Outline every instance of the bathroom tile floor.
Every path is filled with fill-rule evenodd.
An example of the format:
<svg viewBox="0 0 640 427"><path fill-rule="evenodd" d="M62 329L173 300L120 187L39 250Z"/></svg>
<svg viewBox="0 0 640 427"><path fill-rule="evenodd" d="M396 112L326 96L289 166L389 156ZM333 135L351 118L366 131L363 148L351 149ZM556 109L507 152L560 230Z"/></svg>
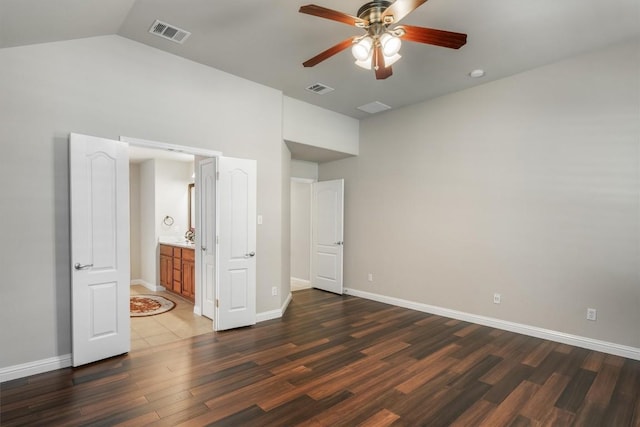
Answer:
<svg viewBox="0 0 640 427"><path fill-rule="evenodd" d="M169 292L154 292L140 285L131 285L130 290L130 295L148 294L161 295L175 302L176 306L173 310L159 315L144 317L131 317L131 350L138 350L172 342L213 331L212 320L202 316L198 316L193 313L193 304L189 301Z"/></svg>

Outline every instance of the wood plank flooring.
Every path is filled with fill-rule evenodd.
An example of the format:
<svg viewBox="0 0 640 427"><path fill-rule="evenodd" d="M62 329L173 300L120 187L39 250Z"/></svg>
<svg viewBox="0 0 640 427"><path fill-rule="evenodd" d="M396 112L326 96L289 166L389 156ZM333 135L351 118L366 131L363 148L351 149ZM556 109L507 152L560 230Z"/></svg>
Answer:
<svg viewBox="0 0 640 427"><path fill-rule="evenodd" d="M404 426L640 426L640 362L348 296L339 296L315 290L297 291L284 317L239 330L202 335L132 353L77 369L69 368L4 383L0 387L0 423L4 426L24 425L167 426Z"/></svg>

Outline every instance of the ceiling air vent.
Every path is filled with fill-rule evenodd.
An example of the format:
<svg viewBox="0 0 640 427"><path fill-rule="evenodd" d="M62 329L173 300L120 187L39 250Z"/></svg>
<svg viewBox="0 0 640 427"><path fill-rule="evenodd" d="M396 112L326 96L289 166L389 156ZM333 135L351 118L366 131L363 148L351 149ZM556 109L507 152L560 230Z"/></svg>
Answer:
<svg viewBox="0 0 640 427"><path fill-rule="evenodd" d="M158 36L175 42L181 44L191 35L191 33L161 21L156 20L151 27L149 31L151 33Z"/></svg>
<svg viewBox="0 0 640 427"><path fill-rule="evenodd" d="M391 109L391 107L385 104L378 101L375 101L358 107L356 107L360 110L366 112L370 114L375 114L386 110Z"/></svg>
<svg viewBox="0 0 640 427"><path fill-rule="evenodd" d="M306 90L321 95L328 93L334 90L333 88L329 87L328 86L321 83L316 83L307 87L306 86Z"/></svg>

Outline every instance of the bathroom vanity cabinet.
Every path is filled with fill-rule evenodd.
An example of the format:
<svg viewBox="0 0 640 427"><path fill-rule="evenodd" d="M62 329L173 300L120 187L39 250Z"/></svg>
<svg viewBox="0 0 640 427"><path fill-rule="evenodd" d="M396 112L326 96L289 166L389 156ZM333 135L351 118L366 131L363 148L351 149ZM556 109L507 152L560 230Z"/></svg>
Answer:
<svg viewBox="0 0 640 427"><path fill-rule="evenodd" d="M192 247L162 243L160 246L160 285L164 287L169 291L177 294L193 302L195 298L195 253Z"/></svg>

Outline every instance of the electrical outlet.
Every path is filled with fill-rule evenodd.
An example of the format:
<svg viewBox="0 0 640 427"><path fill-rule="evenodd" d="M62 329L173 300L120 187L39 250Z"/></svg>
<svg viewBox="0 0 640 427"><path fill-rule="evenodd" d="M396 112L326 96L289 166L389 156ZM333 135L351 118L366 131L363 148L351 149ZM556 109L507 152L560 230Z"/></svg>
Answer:
<svg viewBox="0 0 640 427"><path fill-rule="evenodd" d="M587 317L586 315L587 320L594 321L598 320L597 319L597 310L594 308L587 308Z"/></svg>
<svg viewBox="0 0 640 427"><path fill-rule="evenodd" d="M278 294L278 288L274 286L273 288L272 286L272 296L277 296Z"/></svg>
<svg viewBox="0 0 640 427"><path fill-rule="evenodd" d="M493 303L496 304L500 304L501 302L501 294L497 293L494 293L493 299Z"/></svg>
<svg viewBox="0 0 640 427"><path fill-rule="evenodd" d="M368 273L368 280L369 282L373 282L373 275L372 273Z"/></svg>

